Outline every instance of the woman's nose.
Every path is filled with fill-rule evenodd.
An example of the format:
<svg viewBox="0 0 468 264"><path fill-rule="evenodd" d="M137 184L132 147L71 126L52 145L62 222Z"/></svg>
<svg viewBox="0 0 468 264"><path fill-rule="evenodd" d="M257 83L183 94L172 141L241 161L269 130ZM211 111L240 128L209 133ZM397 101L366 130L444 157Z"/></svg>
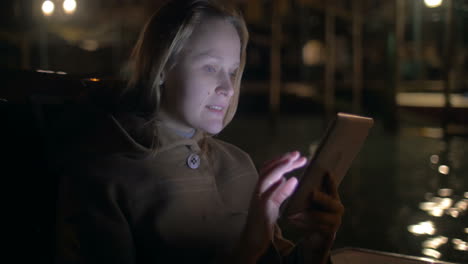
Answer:
<svg viewBox="0 0 468 264"><path fill-rule="evenodd" d="M217 94L223 95L227 97L231 97L234 93L233 81L229 74L227 73L223 73L222 76L222 78L219 85L217 86L216 91Z"/></svg>

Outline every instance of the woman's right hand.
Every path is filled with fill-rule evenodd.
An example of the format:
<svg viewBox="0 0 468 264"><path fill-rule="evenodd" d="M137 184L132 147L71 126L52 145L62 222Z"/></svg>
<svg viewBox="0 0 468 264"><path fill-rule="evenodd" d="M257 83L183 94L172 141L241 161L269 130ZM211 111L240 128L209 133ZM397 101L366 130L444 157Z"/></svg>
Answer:
<svg viewBox="0 0 468 264"><path fill-rule="evenodd" d="M274 234L274 227L278 218L280 206L293 192L297 184L297 179L293 177L287 180L284 177L285 174L303 166L306 164L306 158L301 156L298 151L294 151L265 163L259 174L259 179L252 198L246 224L239 245L237 254L242 257L244 263L255 263L258 258L263 255L270 245Z"/></svg>

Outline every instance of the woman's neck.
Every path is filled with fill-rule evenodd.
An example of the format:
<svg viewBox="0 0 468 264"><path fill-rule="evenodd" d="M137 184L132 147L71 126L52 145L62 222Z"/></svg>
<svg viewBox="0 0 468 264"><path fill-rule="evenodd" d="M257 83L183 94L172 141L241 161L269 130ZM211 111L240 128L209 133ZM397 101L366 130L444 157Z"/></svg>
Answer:
<svg viewBox="0 0 468 264"><path fill-rule="evenodd" d="M171 115L165 111L161 109L158 114L158 119L167 127L172 130L177 134L185 138L191 138L195 133L195 129L184 124L176 119Z"/></svg>

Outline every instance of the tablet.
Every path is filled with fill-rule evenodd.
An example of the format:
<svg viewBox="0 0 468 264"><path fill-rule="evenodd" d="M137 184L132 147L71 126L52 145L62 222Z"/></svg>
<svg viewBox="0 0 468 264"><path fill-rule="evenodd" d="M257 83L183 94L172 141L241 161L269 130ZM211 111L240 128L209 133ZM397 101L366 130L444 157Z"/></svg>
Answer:
<svg viewBox="0 0 468 264"><path fill-rule="evenodd" d="M284 203L281 209L283 216L288 216L299 212L305 209L308 203L307 199L311 190L321 190L323 176L329 171L335 179L335 182L339 185L361 148L368 135L368 133L374 122L372 118L344 113L337 113L336 117L329 125L315 153L306 168L303 175L298 179L299 183L291 197Z"/></svg>

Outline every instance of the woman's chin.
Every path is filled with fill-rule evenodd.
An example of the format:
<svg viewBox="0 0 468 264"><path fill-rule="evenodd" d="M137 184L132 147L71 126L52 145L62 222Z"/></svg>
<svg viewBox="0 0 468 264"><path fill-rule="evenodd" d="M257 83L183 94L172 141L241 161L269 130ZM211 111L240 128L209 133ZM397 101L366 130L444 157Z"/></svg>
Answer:
<svg viewBox="0 0 468 264"><path fill-rule="evenodd" d="M200 127L200 129L209 134L213 134L212 135L220 133L223 129L224 127L222 123L223 122L217 122L215 123L207 124Z"/></svg>

